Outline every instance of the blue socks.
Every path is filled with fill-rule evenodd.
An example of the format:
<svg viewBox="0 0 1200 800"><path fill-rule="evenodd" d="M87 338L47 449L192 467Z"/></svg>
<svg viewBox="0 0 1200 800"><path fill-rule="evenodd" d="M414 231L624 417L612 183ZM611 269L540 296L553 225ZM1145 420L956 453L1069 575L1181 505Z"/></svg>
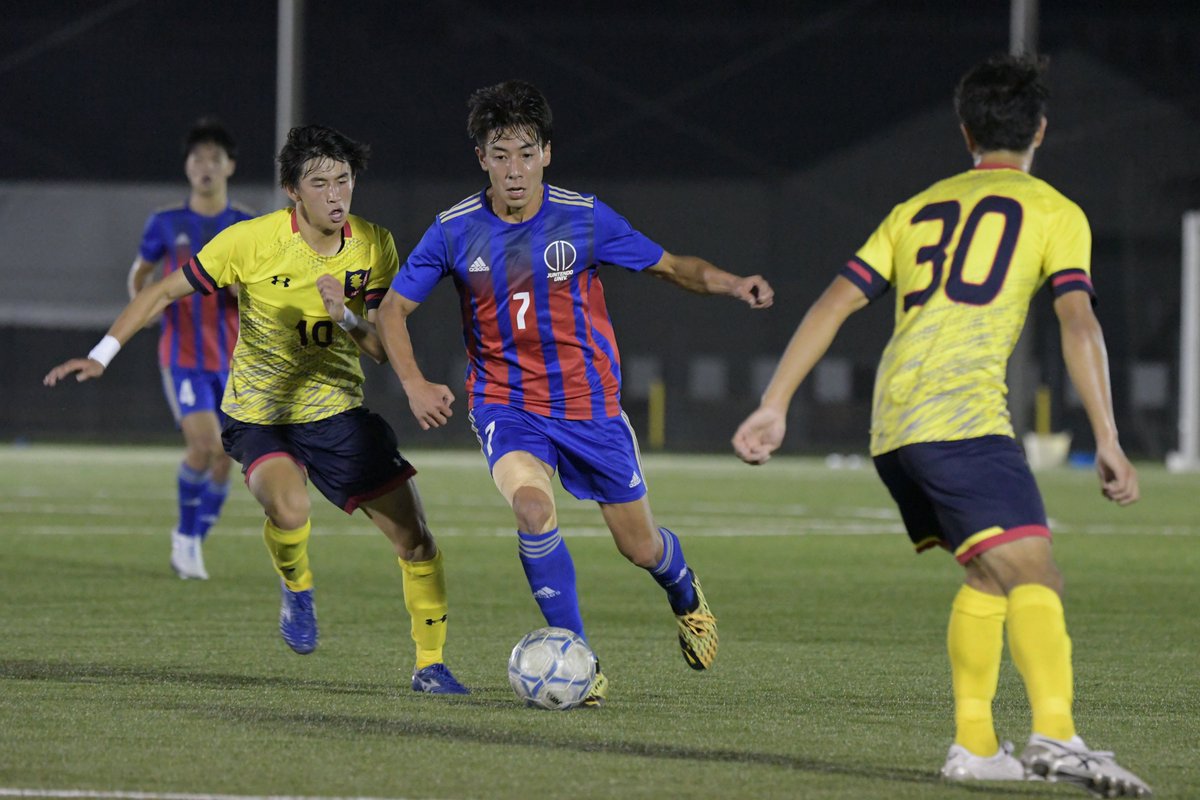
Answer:
<svg viewBox="0 0 1200 800"><path fill-rule="evenodd" d="M666 592L673 611L676 615L686 614L693 610L697 603L690 570L683 555L680 543L676 535L667 529L659 528L663 544L663 554L657 566L650 570L653 577Z"/></svg>
<svg viewBox="0 0 1200 800"><path fill-rule="evenodd" d="M209 530L217 520L229 492L229 482L219 484L210 479L205 484L199 498L199 502L196 515L195 534L203 540L207 537Z"/></svg>
<svg viewBox="0 0 1200 800"><path fill-rule="evenodd" d="M577 597L574 565L565 543L557 528L544 534L530 534L518 531L519 555L532 593L548 625L572 630L586 640ZM689 613L695 609L697 600L692 581L692 573L686 562L677 536L666 528L659 528L663 544L663 554L658 564L649 571L656 581L666 592L673 612L678 615Z"/></svg>
<svg viewBox="0 0 1200 800"><path fill-rule="evenodd" d="M208 472L190 468L186 463L181 463L177 475L179 515L178 531L185 536L197 536L197 518L201 502L201 496L208 481Z"/></svg>
<svg viewBox="0 0 1200 800"><path fill-rule="evenodd" d="M186 463L180 463L178 474L179 532L184 536L206 538L209 530L218 518L229 491L229 482L219 484L211 480L209 471L192 470Z"/></svg>
<svg viewBox="0 0 1200 800"><path fill-rule="evenodd" d="M557 528L543 534L531 534L518 531L519 554L532 594L549 626L565 628L574 632L586 640L577 597L574 565L568 549Z"/></svg>

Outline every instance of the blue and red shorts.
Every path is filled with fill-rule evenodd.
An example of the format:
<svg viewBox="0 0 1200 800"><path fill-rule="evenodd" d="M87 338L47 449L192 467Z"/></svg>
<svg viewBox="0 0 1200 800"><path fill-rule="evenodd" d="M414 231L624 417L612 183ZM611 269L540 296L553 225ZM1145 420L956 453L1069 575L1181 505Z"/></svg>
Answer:
<svg viewBox="0 0 1200 800"><path fill-rule="evenodd" d="M161 368L164 393L177 425L179 425L183 417L196 412L216 412L219 421L223 423L225 419L220 407L228 377L228 371L219 371L165 366Z"/></svg>
<svg viewBox="0 0 1200 800"><path fill-rule="evenodd" d="M504 454L516 451L528 452L557 471L564 488L576 498L610 504L636 501L645 495L646 488L636 437L624 412L617 417L586 420L569 420L546 417L501 404L481 404L471 410L470 419L490 471Z"/></svg>
<svg viewBox="0 0 1200 800"><path fill-rule="evenodd" d="M979 553L1012 540L1033 536L1051 538L1042 498L1020 446L1011 437L995 435L955 441L910 444L873 458L876 469L898 506L910 539L919 552L937 545L951 551L960 563L966 564Z"/></svg>
<svg viewBox="0 0 1200 800"><path fill-rule="evenodd" d="M297 463L320 492L332 503L350 514L361 504L390 492L416 474L416 470L398 451L395 433L383 417L358 407L315 422L269 425L247 423L228 417L223 429L222 439L226 452L241 465L247 481L255 466L268 459L285 455Z"/></svg>

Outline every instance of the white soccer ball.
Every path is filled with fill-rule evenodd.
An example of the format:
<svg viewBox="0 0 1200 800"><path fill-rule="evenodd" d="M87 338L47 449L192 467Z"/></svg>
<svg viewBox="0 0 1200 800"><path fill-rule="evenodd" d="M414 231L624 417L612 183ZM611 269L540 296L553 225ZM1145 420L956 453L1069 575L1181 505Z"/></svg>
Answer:
<svg viewBox="0 0 1200 800"><path fill-rule="evenodd" d="M535 630L525 635L512 650L508 666L509 681L517 696L528 704L554 710L566 710L581 705L596 675L596 658L586 642L572 631L563 628L547 627Z"/></svg>

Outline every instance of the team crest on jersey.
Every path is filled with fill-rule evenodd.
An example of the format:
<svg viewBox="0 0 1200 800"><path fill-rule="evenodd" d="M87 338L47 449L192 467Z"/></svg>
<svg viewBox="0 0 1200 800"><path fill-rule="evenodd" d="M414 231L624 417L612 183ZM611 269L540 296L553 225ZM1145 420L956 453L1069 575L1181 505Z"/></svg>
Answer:
<svg viewBox="0 0 1200 800"><path fill-rule="evenodd" d="M570 242L563 240L557 240L548 244L544 251L544 258L548 271L548 277L555 282L561 282L570 279L573 274L573 266L577 257L576 249Z"/></svg>
<svg viewBox="0 0 1200 800"><path fill-rule="evenodd" d="M365 290L370 276L370 269L365 270L359 270L349 271L345 274L344 291L344 296L348 298L355 297Z"/></svg>

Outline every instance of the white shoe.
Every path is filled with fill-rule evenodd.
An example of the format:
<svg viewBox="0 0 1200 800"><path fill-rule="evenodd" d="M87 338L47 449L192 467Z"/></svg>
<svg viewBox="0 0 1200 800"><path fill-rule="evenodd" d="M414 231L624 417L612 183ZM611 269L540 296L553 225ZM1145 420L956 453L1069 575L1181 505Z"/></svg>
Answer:
<svg viewBox="0 0 1200 800"><path fill-rule="evenodd" d="M1137 776L1119 765L1115 760L1112 752L1090 750L1078 735L1066 741L1033 734L1021 756L1030 780L1071 783L1098 797L1151 797L1151 788Z"/></svg>
<svg viewBox="0 0 1200 800"><path fill-rule="evenodd" d="M990 781L1025 780L1025 768L1012 754L1014 745L1010 742L1004 742L993 756L987 757L977 755L958 744L951 745L945 763L941 769L940 774L944 779L952 781L986 780Z"/></svg>
<svg viewBox="0 0 1200 800"><path fill-rule="evenodd" d="M183 535L177 530L172 530L172 552L170 562L171 567L181 579L190 579L207 580L209 576L204 565L200 538Z"/></svg>

